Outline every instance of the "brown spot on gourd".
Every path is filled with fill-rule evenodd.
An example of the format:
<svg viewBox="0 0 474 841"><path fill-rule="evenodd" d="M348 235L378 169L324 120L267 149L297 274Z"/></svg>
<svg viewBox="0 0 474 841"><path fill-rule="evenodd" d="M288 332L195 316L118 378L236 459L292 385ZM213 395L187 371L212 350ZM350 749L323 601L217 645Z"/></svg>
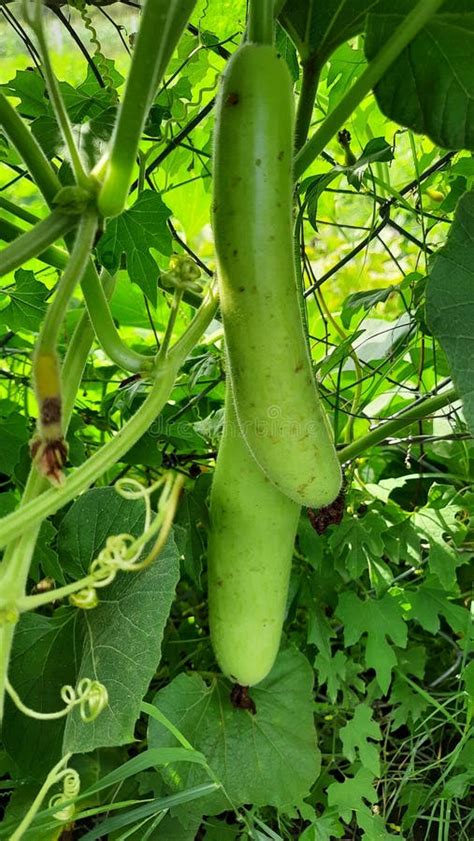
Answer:
<svg viewBox="0 0 474 841"><path fill-rule="evenodd" d="M281 150L278 154L278 160L281 161L284 157L284 150Z"/></svg>
<svg viewBox="0 0 474 841"><path fill-rule="evenodd" d="M301 361L296 364L294 371L296 373L300 372L303 368L303 362Z"/></svg>
<svg viewBox="0 0 474 841"><path fill-rule="evenodd" d="M260 166L261 164L261 159L259 158L258 157L255 161L256 166Z"/></svg>
<svg viewBox="0 0 474 841"><path fill-rule="evenodd" d="M225 102L226 105L234 106L238 104L240 99L239 94L236 92L232 92L228 94L228 95Z"/></svg>
<svg viewBox="0 0 474 841"><path fill-rule="evenodd" d="M245 287L244 286L240 286L239 289L240 292L244 292L245 291Z"/></svg>

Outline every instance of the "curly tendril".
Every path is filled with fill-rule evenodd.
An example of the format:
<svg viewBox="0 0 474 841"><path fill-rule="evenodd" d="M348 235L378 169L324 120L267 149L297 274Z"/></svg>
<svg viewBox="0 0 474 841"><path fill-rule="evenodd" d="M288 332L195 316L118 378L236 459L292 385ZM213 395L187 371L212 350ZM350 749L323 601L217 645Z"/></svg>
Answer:
<svg viewBox="0 0 474 841"><path fill-rule="evenodd" d="M48 804L48 808L54 808L63 804L67 804L52 815L59 821L71 821L75 813L75 804L68 802L80 794L80 778L78 772L74 769L70 768L66 768L62 773L58 775L56 782L60 782L61 776L63 783L63 791L56 794L51 797Z"/></svg>
<svg viewBox="0 0 474 841"><path fill-rule="evenodd" d="M6 683L6 690L17 708L28 717L38 720L50 720L62 718L67 715L73 708L78 707L81 719L86 723L94 721L108 704L108 693L106 687L98 681L87 678L82 678L75 688L70 685L65 685L61 688L60 695L61 699L65 705L63 709L55 712L45 713L34 710L26 706L21 700L18 694L7 678Z"/></svg>
<svg viewBox="0 0 474 841"><path fill-rule="evenodd" d="M83 588L69 597L70 603L79 608L88 609L96 607L99 602L96 589L111 584L118 571L135 572L142 570L151 564L159 554L168 537L175 514L184 478L179 475L167 473L147 488L135 480L127 478L118 481L115 486L118 493L125 499L134 500L142 499L145 504L145 523L143 533L137 538L125 533L109 536L104 547L90 565L88 578L92 580ZM158 509L154 519L151 507L151 496L158 488L162 488L158 504ZM154 539L152 547L142 560L143 550Z"/></svg>
<svg viewBox="0 0 474 841"><path fill-rule="evenodd" d="M68 0L70 6L74 7L79 13L86 29L90 35L90 42L95 48L94 57L99 71L104 81L106 89L117 99L117 93L115 89L113 79L107 64L107 61L102 51L102 46L99 40L97 32L93 24L92 19L87 9L85 0Z"/></svg>

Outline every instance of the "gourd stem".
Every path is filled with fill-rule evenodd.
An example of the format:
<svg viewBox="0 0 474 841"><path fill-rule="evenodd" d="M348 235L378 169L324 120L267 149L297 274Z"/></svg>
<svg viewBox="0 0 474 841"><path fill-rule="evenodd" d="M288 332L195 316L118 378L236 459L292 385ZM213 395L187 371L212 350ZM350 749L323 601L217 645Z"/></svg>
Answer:
<svg viewBox="0 0 474 841"><path fill-rule="evenodd" d="M212 288L208 295L181 339L170 349L166 362L156 372L155 379L149 394L144 402L133 416L115 436L82 465L74 471L60 488L51 488L36 499L29 501L18 509L0 520L0 545L5 545L23 530L26 522L30 526L34 526L58 510L87 488L117 462L136 442L144 433L165 405L174 384L177 372L212 319L217 307L216 292ZM9 583L5 576L2 580L2 585L8 589ZM9 590L2 590L3 594Z"/></svg>
<svg viewBox="0 0 474 841"><path fill-rule="evenodd" d="M42 3L38 0L34 0L34 8L31 13L26 13L26 18L36 36L41 57L46 85L55 116L68 152L77 184L81 186L87 187L89 183L88 176L84 168L78 148L74 138L72 127L58 83L52 65L44 29Z"/></svg>
<svg viewBox="0 0 474 841"><path fill-rule="evenodd" d="M305 171L323 150L326 145L346 122L359 104L380 80L388 68L441 6L445 0L420 0L412 11L405 17L400 25L379 52L372 60L364 72L336 106L313 136L296 155L294 167L294 176L297 181Z"/></svg>
<svg viewBox="0 0 474 841"><path fill-rule="evenodd" d="M111 361L127 372L134 373L143 372L149 370L153 367L153 357L141 354L130 348L121 338L114 323L110 308L93 263L90 260L81 282L81 286L88 311L99 343Z"/></svg>
<svg viewBox="0 0 474 841"><path fill-rule="evenodd" d="M40 221L31 229L22 233L8 246L0 252L0 277L20 267L26 262L42 253L77 224L77 217L67 215L57 210L51 213L48 217Z"/></svg>
<svg viewBox="0 0 474 841"><path fill-rule="evenodd" d="M114 322L93 262L89 261L81 285L85 300L98 342L112 361L126 371L134 373L147 369L150 365L150 358L132 351L120 337ZM24 161L49 206L52 207L54 199L62 186L55 172L31 133L8 100L0 92L0 124ZM68 257L58 248L49 247L39 258L59 269L65 268ZM3 218L0 222L0 236L9 242L24 232ZM16 213L21 219L23 214ZM69 237L65 242L69 246ZM12 206L9 212L14 212Z"/></svg>
<svg viewBox="0 0 474 841"><path fill-rule="evenodd" d="M302 64L302 80L296 115L295 132L295 148L297 152L303 146L306 141L311 123L319 81L320 71L321 69L316 56L312 53Z"/></svg>
<svg viewBox="0 0 474 841"><path fill-rule="evenodd" d="M37 352L55 351L58 337L66 312L71 297L77 284L81 279L88 262L97 226L97 212L86 211L81 218L69 261L61 278L54 298L47 311L37 342L36 348Z"/></svg>
<svg viewBox="0 0 474 841"><path fill-rule="evenodd" d="M27 577L41 524L41 519L30 528L12 534L13 542L7 546L3 561L0 565L0 590L4 599L10 598L14 602L23 596ZM94 332L87 314L84 313L78 323L71 339L62 368L63 392L63 426L66 431L70 420L76 395L82 376L87 357L94 337ZM11 649L17 617L12 615L11 621L0 622L0 724L3 716L5 681L7 675ZM32 466L20 504L19 511L29 502L33 500L48 487L48 482ZM113 289L113 280L106 274L104 281L104 295L110 296ZM9 587L5 587L6 575L9 571L11 583Z"/></svg>
<svg viewBox="0 0 474 841"><path fill-rule="evenodd" d="M99 211L105 216L114 216L122 212L125 205L137 153L140 137L148 111L175 47L197 0L145 0L137 39L123 99L115 126L109 156L97 165L93 173L99 180L104 177L98 200Z"/></svg>
<svg viewBox="0 0 474 841"><path fill-rule="evenodd" d="M66 267L68 259L68 254L63 250L54 246L46 247L41 253L36 254L36 258L47 265L62 270ZM0 240L13 243L18 238L28 232L8 220L0 218Z"/></svg>
<svg viewBox="0 0 474 841"><path fill-rule="evenodd" d="M62 186L52 166L34 137L15 109L0 91L0 124L8 138L20 155L34 180L49 206L51 206L56 195Z"/></svg>
<svg viewBox="0 0 474 841"><path fill-rule="evenodd" d="M417 405L407 409L398 417L385 422L338 451L338 458L342 464L361 455L367 450L388 438L397 435L400 430L416 422L429 416L448 405L458 398L456 389L452 389L424 400Z"/></svg>
<svg viewBox="0 0 474 841"><path fill-rule="evenodd" d="M273 44L274 38L274 0L250 0L249 4L248 23L248 41L260 44Z"/></svg>

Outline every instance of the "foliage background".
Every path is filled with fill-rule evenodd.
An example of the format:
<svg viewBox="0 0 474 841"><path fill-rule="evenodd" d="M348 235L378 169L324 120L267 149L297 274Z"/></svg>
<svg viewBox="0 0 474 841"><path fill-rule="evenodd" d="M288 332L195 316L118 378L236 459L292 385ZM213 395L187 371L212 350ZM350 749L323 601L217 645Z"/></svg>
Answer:
<svg viewBox="0 0 474 841"><path fill-rule="evenodd" d="M108 531L140 528L140 504L119 502L108 486L125 474L150 483L163 466L176 466L190 477L171 543L157 565L136 579L116 581L90 616L65 608L24 616L14 650L11 681L32 707L54 709L60 686L95 668L108 686L118 718L108 712L86 731L76 720L39 726L9 708L0 762L7 823L20 817L63 748L75 751L85 793L74 838L123 837L124 827L137 827L130 838L176 839L301 838L307 841L342 838L470 839L472 835L473 744L470 727L474 701L474 671L469 659L473 495L471 491L473 446L458 403L369 451L348 466L344 521L319 537L303 515L297 541L282 651L271 676L254 691L257 719L230 706L226 683L216 672L207 629L205 554L208 491L221 428L225 370L216 321L183 369L163 416L94 489L43 525L30 587L49 577L63 584L85 571ZM305 175L298 196L301 243L301 271L315 369L339 446L348 443L424 394L442 390L451 380L446 358L426 324L424 297L429 255L444 243L459 196L473 185L474 165L469 152L451 155L386 119L369 96L348 122L354 154L367 162L354 173L344 169L344 153L335 139ZM156 286L156 274L185 243L208 273L216 266L210 227L212 100L225 61L221 49L234 50L243 29L244 2L198 3L191 31L183 37L146 126L142 150L161 162L132 196L129 211L109 226L97 245L98 261L110 268L122 266L111 310L123 336L137 350L151 349L163 334L170 300ZM30 383L31 351L57 272L33 260L27 268L3 279L0 297L1 515L15 508L29 469L28 442L34 428L36 409ZM94 157L105 142L128 63L129 36L136 29L136 12L115 7L93 15L103 55L95 64L114 84L101 89L61 21L52 19L48 33L71 117L88 153ZM78 466L114 433L144 399L146 382L128 382L97 346L90 357L69 434L71 465ZM61 159L61 147L40 75L7 16L18 14L18 4L2 7L0 85L16 102L50 157ZM46 210L14 151L0 133L1 216L25 227L30 213L42 217ZM361 38L355 38L335 50L323 72L313 124L331 110L365 66ZM300 88L295 50L280 28L279 43ZM67 11L76 32L91 53L90 38L76 10ZM81 308L79 292L61 339L65 349ZM191 307L184 306L175 333L190 320ZM58 837L45 816L41 838ZM2 202L5 198L24 211L24 222ZM89 809L111 822L98 829ZM111 783L99 791L99 781L119 769Z"/></svg>

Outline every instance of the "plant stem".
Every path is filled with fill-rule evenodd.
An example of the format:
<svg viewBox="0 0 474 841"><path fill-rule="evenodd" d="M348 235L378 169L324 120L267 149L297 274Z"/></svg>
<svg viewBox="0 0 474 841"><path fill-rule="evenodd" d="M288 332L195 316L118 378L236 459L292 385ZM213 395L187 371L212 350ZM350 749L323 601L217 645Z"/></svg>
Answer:
<svg viewBox="0 0 474 841"><path fill-rule="evenodd" d="M171 303L170 312L165 332L158 357L160 359L165 359L167 355L168 350L172 337L175 324L183 294L182 290L176 289L173 295Z"/></svg>
<svg viewBox="0 0 474 841"><path fill-rule="evenodd" d="M31 824L40 808L43 801L50 788L62 778L62 772L72 755L71 753L68 753L57 763L49 773L30 807L21 822L18 826L15 831L10 837L10 841L20 841L24 836L27 830Z"/></svg>
<svg viewBox="0 0 474 841"><path fill-rule="evenodd" d="M61 278L54 298L47 311L36 346L36 353L45 353L49 351L55 351L58 337L66 312L71 297L77 284L81 279L88 263L97 227L97 217L96 212L86 211L81 218L69 261Z"/></svg>
<svg viewBox="0 0 474 841"><path fill-rule="evenodd" d="M296 155L294 169L295 180L299 179L336 133L345 123L359 104L380 80L388 68L440 7L445 0L419 0L415 8L410 12L370 63L364 72L340 101L315 134Z"/></svg>
<svg viewBox="0 0 474 841"><path fill-rule="evenodd" d="M63 392L63 417L64 431L68 426L73 408L75 398L82 376L87 357L94 337L94 332L87 314L84 313L77 325L68 348L62 368ZM8 569L15 571L17 575L12 575L15 586L8 591L13 602L24 594L27 577L41 523L37 522L33 527L16 533L13 537L13 542L6 549L3 561L0 565L0 574L1 592L5 596L4 575ZM16 622L0 623L0 725L3 717L3 710L5 683L7 675L11 648ZM48 487L48 483L32 466L18 511L28 502L33 500ZM104 282L104 294L109 297L113 290L113 280L106 274ZM19 533L20 537L14 539Z"/></svg>
<svg viewBox="0 0 474 841"><path fill-rule="evenodd" d="M40 253L36 255L37 259L55 268L62 270L66 267L68 259L67 253L61 249L53 246L50 246ZM0 239L9 242L13 242L18 238L29 232L17 226L13 223L7 220L0 218Z"/></svg>
<svg viewBox="0 0 474 841"><path fill-rule="evenodd" d="M310 126L318 87L320 72L320 66L316 55L312 54L302 63L302 82L297 109L295 131L295 148L298 152L306 141Z"/></svg>
<svg viewBox="0 0 474 841"><path fill-rule="evenodd" d="M0 252L0 277L20 267L27 261L38 256L77 224L77 218L55 210L47 218L40 221L31 229L23 233L7 247Z"/></svg>
<svg viewBox="0 0 474 841"><path fill-rule="evenodd" d="M128 347L121 338L114 323L108 302L105 296L99 279L93 263L90 261L82 278L81 285L87 307L98 341L109 358L117 365L124 370L131 373L145 372L151 370L154 364L153 357L141 354Z"/></svg>
<svg viewBox="0 0 474 841"><path fill-rule="evenodd" d="M98 342L111 360L122 369L130 373L145 372L153 367L153 357L138 353L127 346L121 338L114 323L107 299L93 263L91 260L87 266L81 282L81 286ZM66 266L69 258L67 253L59 248L51 246L36 256L38 259L62 271ZM25 234L23 230L7 220L0 219L0 239L11 241Z"/></svg>
<svg viewBox="0 0 474 841"><path fill-rule="evenodd" d="M42 220L39 217L15 203L8 200L4 196L0 195L0 208L2 208L16 217L33 225Z"/></svg>
<svg viewBox="0 0 474 841"><path fill-rule="evenodd" d="M455 388L426 399L416 406L409 408L398 417L385 422L340 450L338 456L341 463L354 459L372 447L383 441L387 438L395 435L402 429L430 415L453 402L458 396Z"/></svg>
<svg viewBox="0 0 474 841"><path fill-rule="evenodd" d="M106 217L115 216L122 212L125 205L142 130L148 111L175 47L197 0L146 0L144 7L124 96L115 126L111 144L111 150L105 165L105 173L98 199L99 212ZM99 179L104 165L101 161L93 172Z"/></svg>
<svg viewBox="0 0 474 841"><path fill-rule="evenodd" d="M250 0L249 4L248 23L247 29L249 41L260 44L273 44L274 38L274 4L273 0Z"/></svg>
<svg viewBox="0 0 474 841"><path fill-rule="evenodd" d="M49 205L51 206L56 195L61 188L61 184L53 168L39 145L15 109L0 91L0 123L7 136L20 155L38 187Z"/></svg>
<svg viewBox="0 0 474 841"><path fill-rule="evenodd" d="M86 187L89 183L88 176L84 168L74 137L72 127L58 83L52 65L44 29L42 3L38 0L34 0L34 9L31 15L25 15L36 36L43 65L44 75L49 96L64 142L68 151L77 184Z"/></svg>
<svg viewBox="0 0 474 841"><path fill-rule="evenodd" d="M72 500L115 464L136 442L145 432L167 402L179 369L212 319L217 307L216 293L212 289L184 334L170 350L166 362L157 370L152 388L147 398L134 415L118 433L86 462L74 471L60 488L51 488L37 498L27 502L18 509L0 520L0 546L5 545L19 534L26 525L34 526ZM7 591L14 583L19 573L9 563L1 582Z"/></svg>

